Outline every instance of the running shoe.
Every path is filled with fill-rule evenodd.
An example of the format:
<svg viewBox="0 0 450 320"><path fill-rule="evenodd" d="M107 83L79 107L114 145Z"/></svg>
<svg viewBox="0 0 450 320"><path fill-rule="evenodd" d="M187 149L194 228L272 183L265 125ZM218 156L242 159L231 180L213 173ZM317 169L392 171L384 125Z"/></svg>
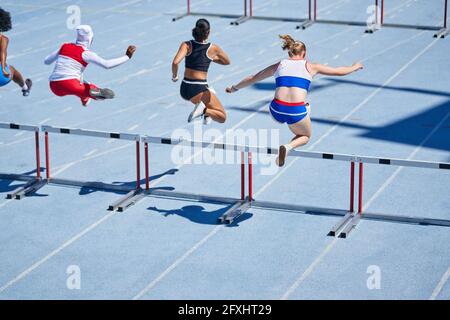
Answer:
<svg viewBox="0 0 450 320"><path fill-rule="evenodd" d="M188 118L188 123L189 123L198 118L202 117L206 108L206 107L203 102L199 102L201 103L196 104L193 110L190 114Z"/></svg>
<svg viewBox="0 0 450 320"><path fill-rule="evenodd" d="M99 88L93 88L91 89L90 90L90 94L92 98L99 100L109 99L113 99L115 96L114 92L110 89L104 88L103 89Z"/></svg>
<svg viewBox="0 0 450 320"><path fill-rule="evenodd" d="M27 87L27 89L22 89L22 92L23 96L29 96L31 89L32 85L32 81L31 79L27 79L26 78L25 83Z"/></svg>
<svg viewBox="0 0 450 320"><path fill-rule="evenodd" d="M281 145L279 148L279 151L278 156L276 160L276 164L280 167L284 166L287 155L287 149L285 145Z"/></svg>

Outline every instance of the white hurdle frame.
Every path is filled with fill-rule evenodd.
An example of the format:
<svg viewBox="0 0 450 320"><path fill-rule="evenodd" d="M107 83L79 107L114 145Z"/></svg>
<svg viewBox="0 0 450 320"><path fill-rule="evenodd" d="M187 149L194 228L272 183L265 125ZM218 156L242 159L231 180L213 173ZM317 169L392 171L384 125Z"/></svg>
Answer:
<svg viewBox="0 0 450 320"><path fill-rule="evenodd" d="M162 197L189 199L200 201L209 201L233 204L232 206L220 220L220 222L230 223L236 218L251 207L274 210L299 212L309 214L314 214L338 216L343 217L330 231L327 235L346 238L359 222L361 218L377 220L426 225L433 225L450 227L450 220L408 216L371 213L363 213L363 179L364 163L371 164L446 170L450 170L450 163L392 158L373 157L356 155L295 150L290 152L289 157L296 157L331 160L350 162L350 201L349 210L311 207L273 202L254 200L252 191L253 187L252 168L252 153L260 153L270 155L278 154L278 148L219 143L191 140L179 138L175 139L163 137L143 136L142 141L145 148L145 165L146 187L147 194ZM178 145L190 147L219 149L241 152L241 199L222 198L215 196L210 196L164 191L152 192L149 188L148 144ZM355 214L354 205L355 185L354 181L355 175L355 162L359 165L358 176L358 210ZM246 152L248 156L248 196L245 198L245 173L244 156Z"/></svg>
<svg viewBox="0 0 450 320"><path fill-rule="evenodd" d="M39 136L40 128L37 126L22 124L0 122L0 129L4 129L34 132L35 144L36 177L26 175L16 174L0 174L0 179L11 180L26 181L27 183L23 186L18 188L11 192L7 194L6 199L14 199L18 200L22 199L27 195L36 191L41 188L45 184L42 181L40 170L40 153Z"/></svg>
<svg viewBox="0 0 450 320"><path fill-rule="evenodd" d="M119 199L113 204L109 205L108 210L121 212L137 202L142 198L140 182L140 143L141 137L137 134L110 132L71 128L55 127L56 126L42 125L42 131L44 132L45 144L46 172L46 179L48 183L63 185L68 185L80 187L90 187L100 189L116 191L128 192L125 196ZM132 188L99 182L89 182L67 179L51 178L50 160L49 133L65 134L110 139L126 140L131 141L135 141L136 145L136 187Z"/></svg>

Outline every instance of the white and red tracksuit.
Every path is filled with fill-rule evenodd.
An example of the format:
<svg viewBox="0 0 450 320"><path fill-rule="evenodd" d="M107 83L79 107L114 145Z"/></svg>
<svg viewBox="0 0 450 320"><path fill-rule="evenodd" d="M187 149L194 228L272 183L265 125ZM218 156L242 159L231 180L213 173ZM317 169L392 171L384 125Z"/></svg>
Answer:
<svg viewBox="0 0 450 320"><path fill-rule="evenodd" d="M79 26L77 29L77 39L76 43L64 43L59 50L57 50L45 58L45 64L49 65L56 61L55 67L49 79L50 83L50 88L53 93L58 96L74 95L80 98L83 104L86 105L90 98L94 98L90 94L90 89L97 88L95 85L84 82L82 77L85 69L89 63L93 63L107 69L119 66L130 59L127 55L115 59L107 60L100 57L95 53L89 50L93 37L92 29L88 26Z"/></svg>

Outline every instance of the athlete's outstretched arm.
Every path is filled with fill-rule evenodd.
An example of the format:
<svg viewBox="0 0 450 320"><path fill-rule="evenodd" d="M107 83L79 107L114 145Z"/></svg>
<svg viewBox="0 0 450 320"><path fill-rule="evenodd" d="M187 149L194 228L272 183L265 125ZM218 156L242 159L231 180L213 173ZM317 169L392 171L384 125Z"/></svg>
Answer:
<svg viewBox="0 0 450 320"><path fill-rule="evenodd" d="M189 45L185 42L183 42L180 46L178 51L175 56L172 63L172 81L176 82L178 79L178 66L181 61L185 58L189 51Z"/></svg>
<svg viewBox="0 0 450 320"><path fill-rule="evenodd" d="M57 58L59 54L59 49L53 52L45 58L44 62L46 65L50 65L51 64L55 61L56 61Z"/></svg>
<svg viewBox="0 0 450 320"><path fill-rule="evenodd" d="M133 46L129 46L124 56L118 58L107 60L102 58L95 53L91 51L84 51L82 55L84 60L89 63L93 63L106 69L110 69L118 66L128 61L133 55L137 47Z"/></svg>
<svg viewBox="0 0 450 320"><path fill-rule="evenodd" d="M316 63L308 63L307 67L313 77L317 74L327 75L332 76L344 76L359 70L363 68L363 65L360 63L355 63L351 66L333 67Z"/></svg>
<svg viewBox="0 0 450 320"><path fill-rule="evenodd" d="M228 65L232 62L231 61L228 55L217 45L213 44L211 49L209 50L211 51L213 55L210 57L215 63L223 65Z"/></svg>
<svg viewBox="0 0 450 320"><path fill-rule="evenodd" d="M1 69L3 73L6 77L9 77L9 73L5 71L7 54L7 49L9 41L5 36L0 36L0 59Z"/></svg>
<svg viewBox="0 0 450 320"><path fill-rule="evenodd" d="M226 88L226 92L231 93L265 79L271 76L273 76L277 69L279 64L279 62L276 63L260 71L254 75L247 77L241 81L237 84L230 87Z"/></svg>

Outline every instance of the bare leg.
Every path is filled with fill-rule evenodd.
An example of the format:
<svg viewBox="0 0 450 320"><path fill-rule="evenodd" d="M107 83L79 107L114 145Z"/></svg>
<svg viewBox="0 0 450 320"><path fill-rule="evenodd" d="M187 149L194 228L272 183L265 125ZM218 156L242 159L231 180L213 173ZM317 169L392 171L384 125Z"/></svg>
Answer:
<svg viewBox="0 0 450 320"><path fill-rule="evenodd" d="M211 117L215 121L223 124L226 120L226 113L221 103L215 94L208 90L201 93L197 95L193 98L191 100L192 103L197 104L203 102L206 107L204 115Z"/></svg>
<svg viewBox="0 0 450 320"><path fill-rule="evenodd" d="M281 145L279 151L279 155L276 160L277 165L283 166L288 153L292 149L305 145L309 142L311 135L311 123L310 116L308 115L299 122L295 123L296 124L289 125L289 129L295 134L294 138L286 145Z"/></svg>
<svg viewBox="0 0 450 320"><path fill-rule="evenodd" d="M21 73L16 69L13 66L9 65L10 71L12 74L12 80L22 88L24 87L25 83L25 82Z"/></svg>

